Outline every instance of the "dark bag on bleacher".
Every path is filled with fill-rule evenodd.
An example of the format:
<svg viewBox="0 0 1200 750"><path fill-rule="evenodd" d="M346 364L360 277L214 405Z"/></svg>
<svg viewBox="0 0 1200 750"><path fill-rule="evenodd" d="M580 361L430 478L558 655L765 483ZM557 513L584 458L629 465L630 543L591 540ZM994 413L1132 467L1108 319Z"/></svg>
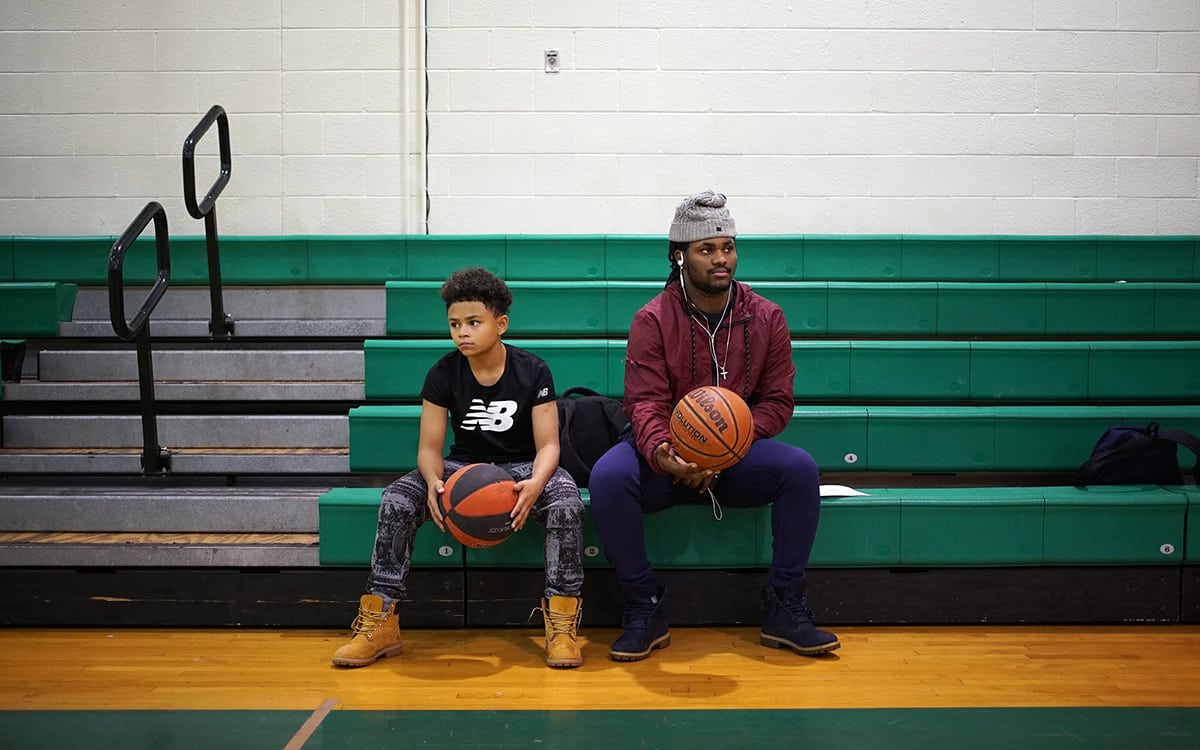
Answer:
<svg viewBox="0 0 1200 750"><path fill-rule="evenodd" d="M618 442L621 434L629 423L619 400L603 396L591 389L582 387L567 389L557 401L560 432L560 466L569 472L579 487L587 487L590 477L591 468L600 457Z"/></svg>
<svg viewBox="0 0 1200 750"><path fill-rule="evenodd" d="M1183 430L1176 429L1162 430L1155 421L1144 427L1118 426L1106 430L1094 447L1091 457L1079 467L1077 485L1159 484L1164 485L1180 485L1185 482L1178 460L1178 446L1183 445L1200 459L1200 441L1197 437ZM1200 460L1192 470L1193 479L1200 485Z"/></svg>

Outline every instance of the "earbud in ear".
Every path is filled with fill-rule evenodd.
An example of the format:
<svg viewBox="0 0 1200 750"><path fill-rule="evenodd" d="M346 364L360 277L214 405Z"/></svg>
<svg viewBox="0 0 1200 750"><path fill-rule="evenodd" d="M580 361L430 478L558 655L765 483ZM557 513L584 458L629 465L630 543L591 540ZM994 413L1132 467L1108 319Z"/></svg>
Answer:
<svg viewBox="0 0 1200 750"><path fill-rule="evenodd" d="M677 254L676 258L676 262L677 266L682 268L684 264L684 260L681 254Z"/></svg>

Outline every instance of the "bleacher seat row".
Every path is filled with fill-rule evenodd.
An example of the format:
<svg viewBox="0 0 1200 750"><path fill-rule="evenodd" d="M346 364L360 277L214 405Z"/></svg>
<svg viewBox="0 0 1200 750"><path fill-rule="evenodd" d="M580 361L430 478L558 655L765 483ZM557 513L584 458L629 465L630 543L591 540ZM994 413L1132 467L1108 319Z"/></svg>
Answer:
<svg viewBox="0 0 1200 750"><path fill-rule="evenodd" d="M1189 238L1166 238L1151 247L1106 238L741 238L739 276L783 307L792 326L797 408L783 439L811 450L830 482L842 472L870 485L863 496L826 498L813 566L1177 565L1200 555L1186 540L1186 516L1195 488L1075 488L1067 480L1104 429L1113 424L1157 422L1200 431L1200 285L1195 283L1195 242ZM606 238L618 249L598 271L553 277L564 261L534 275L523 262L532 240L508 238L507 253L481 263L507 275L514 292L513 342L535 351L549 362L561 390L579 384L619 398L623 385L624 334L635 310L662 288L662 243L639 239L636 275L628 270L629 238ZM387 338L364 342L366 404L350 411L350 464L354 471L396 473L411 469L416 447L421 383L429 363L448 348L436 277L387 281ZM651 556L661 568L762 568L769 558L768 524L760 511L737 512L716 523L703 506L674 509L649 521ZM379 488L335 488L322 498L322 561L328 564L367 565ZM417 542L421 565L538 568L541 549L527 539L488 550L461 550L434 529ZM1133 275L1124 253L1145 251L1152 270ZM604 566L594 533L586 548L589 565ZM1053 475L1064 484L1026 487L1039 473ZM949 475L961 485L978 476L980 486L942 487ZM344 544L326 533L345 528ZM901 482L893 488L870 480L874 478Z"/></svg>

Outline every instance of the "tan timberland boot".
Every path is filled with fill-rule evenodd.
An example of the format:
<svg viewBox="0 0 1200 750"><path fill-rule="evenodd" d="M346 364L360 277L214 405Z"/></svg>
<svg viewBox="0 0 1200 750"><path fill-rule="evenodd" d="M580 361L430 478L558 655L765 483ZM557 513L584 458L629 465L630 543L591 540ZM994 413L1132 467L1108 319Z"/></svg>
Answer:
<svg viewBox="0 0 1200 750"><path fill-rule="evenodd" d="M350 642L337 649L331 661L335 666L358 667L368 665L380 658L397 655L402 652L399 629L399 619L394 601L385 613L382 597L375 595L365 595L361 597L359 612L352 625L353 636Z"/></svg>
<svg viewBox="0 0 1200 750"><path fill-rule="evenodd" d="M578 667L584 662L577 636L577 632L582 610L582 598L565 596L553 596L548 600L542 598L541 607L545 628L545 663L551 667Z"/></svg>

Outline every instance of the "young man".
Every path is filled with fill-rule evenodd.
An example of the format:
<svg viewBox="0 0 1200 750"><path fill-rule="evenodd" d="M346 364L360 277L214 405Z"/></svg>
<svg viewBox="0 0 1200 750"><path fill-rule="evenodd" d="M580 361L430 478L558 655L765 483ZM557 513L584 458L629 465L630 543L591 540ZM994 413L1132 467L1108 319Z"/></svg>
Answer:
<svg viewBox="0 0 1200 750"><path fill-rule="evenodd" d="M771 439L784 429L792 415L794 374L788 326L780 308L733 279L737 267L736 228L722 194L706 191L685 199L677 208L669 233L670 274L664 290L637 312L630 328L625 365L624 403L633 431L594 465L590 482L591 508L608 560L613 564L625 598L622 635L611 645L610 656L617 661L636 661L669 644L665 590L658 585L646 551L643 516L680 503L711 502L737 508L772 504L773 556L764 593L764 610L760 640L765 647L786 647L807 655L823 654L841 646L834 634L815 628L806 597L806 567L816 531L820 507L818 470L812 457L802 449ZM718 385L738 392L751 407L756 437L744 460L717 474L680 459L671 442L668 420L678 399L700 385Z"/></svg>
<svg viewBox="0 0 1200 750"><path fill-rule="evenodd" d="M469 268L453 273L440 289L455 350L442 358L429 370L423 388L417 468L389 485L383 492L370 574L350 641L335 651L333 664L357 668L402 651L396 605L405 595L415 532L429 518L445 532L437 501L445 480L456 470L470 463L493 463L507 470L517 482L518 498L511 515L513 528L519 531L531 516L545 527L546 584L541 606L546 629L545 660L550 667L576 667L583 663L577 638L583 575L581 557L583 507L578 488L567 472L558 467L560 449L555 386L546 363L531 353L500 341L507 328L512 296L507 284L483 268ZM456 438L447 456L443 458L448 418Z"/></svg>

